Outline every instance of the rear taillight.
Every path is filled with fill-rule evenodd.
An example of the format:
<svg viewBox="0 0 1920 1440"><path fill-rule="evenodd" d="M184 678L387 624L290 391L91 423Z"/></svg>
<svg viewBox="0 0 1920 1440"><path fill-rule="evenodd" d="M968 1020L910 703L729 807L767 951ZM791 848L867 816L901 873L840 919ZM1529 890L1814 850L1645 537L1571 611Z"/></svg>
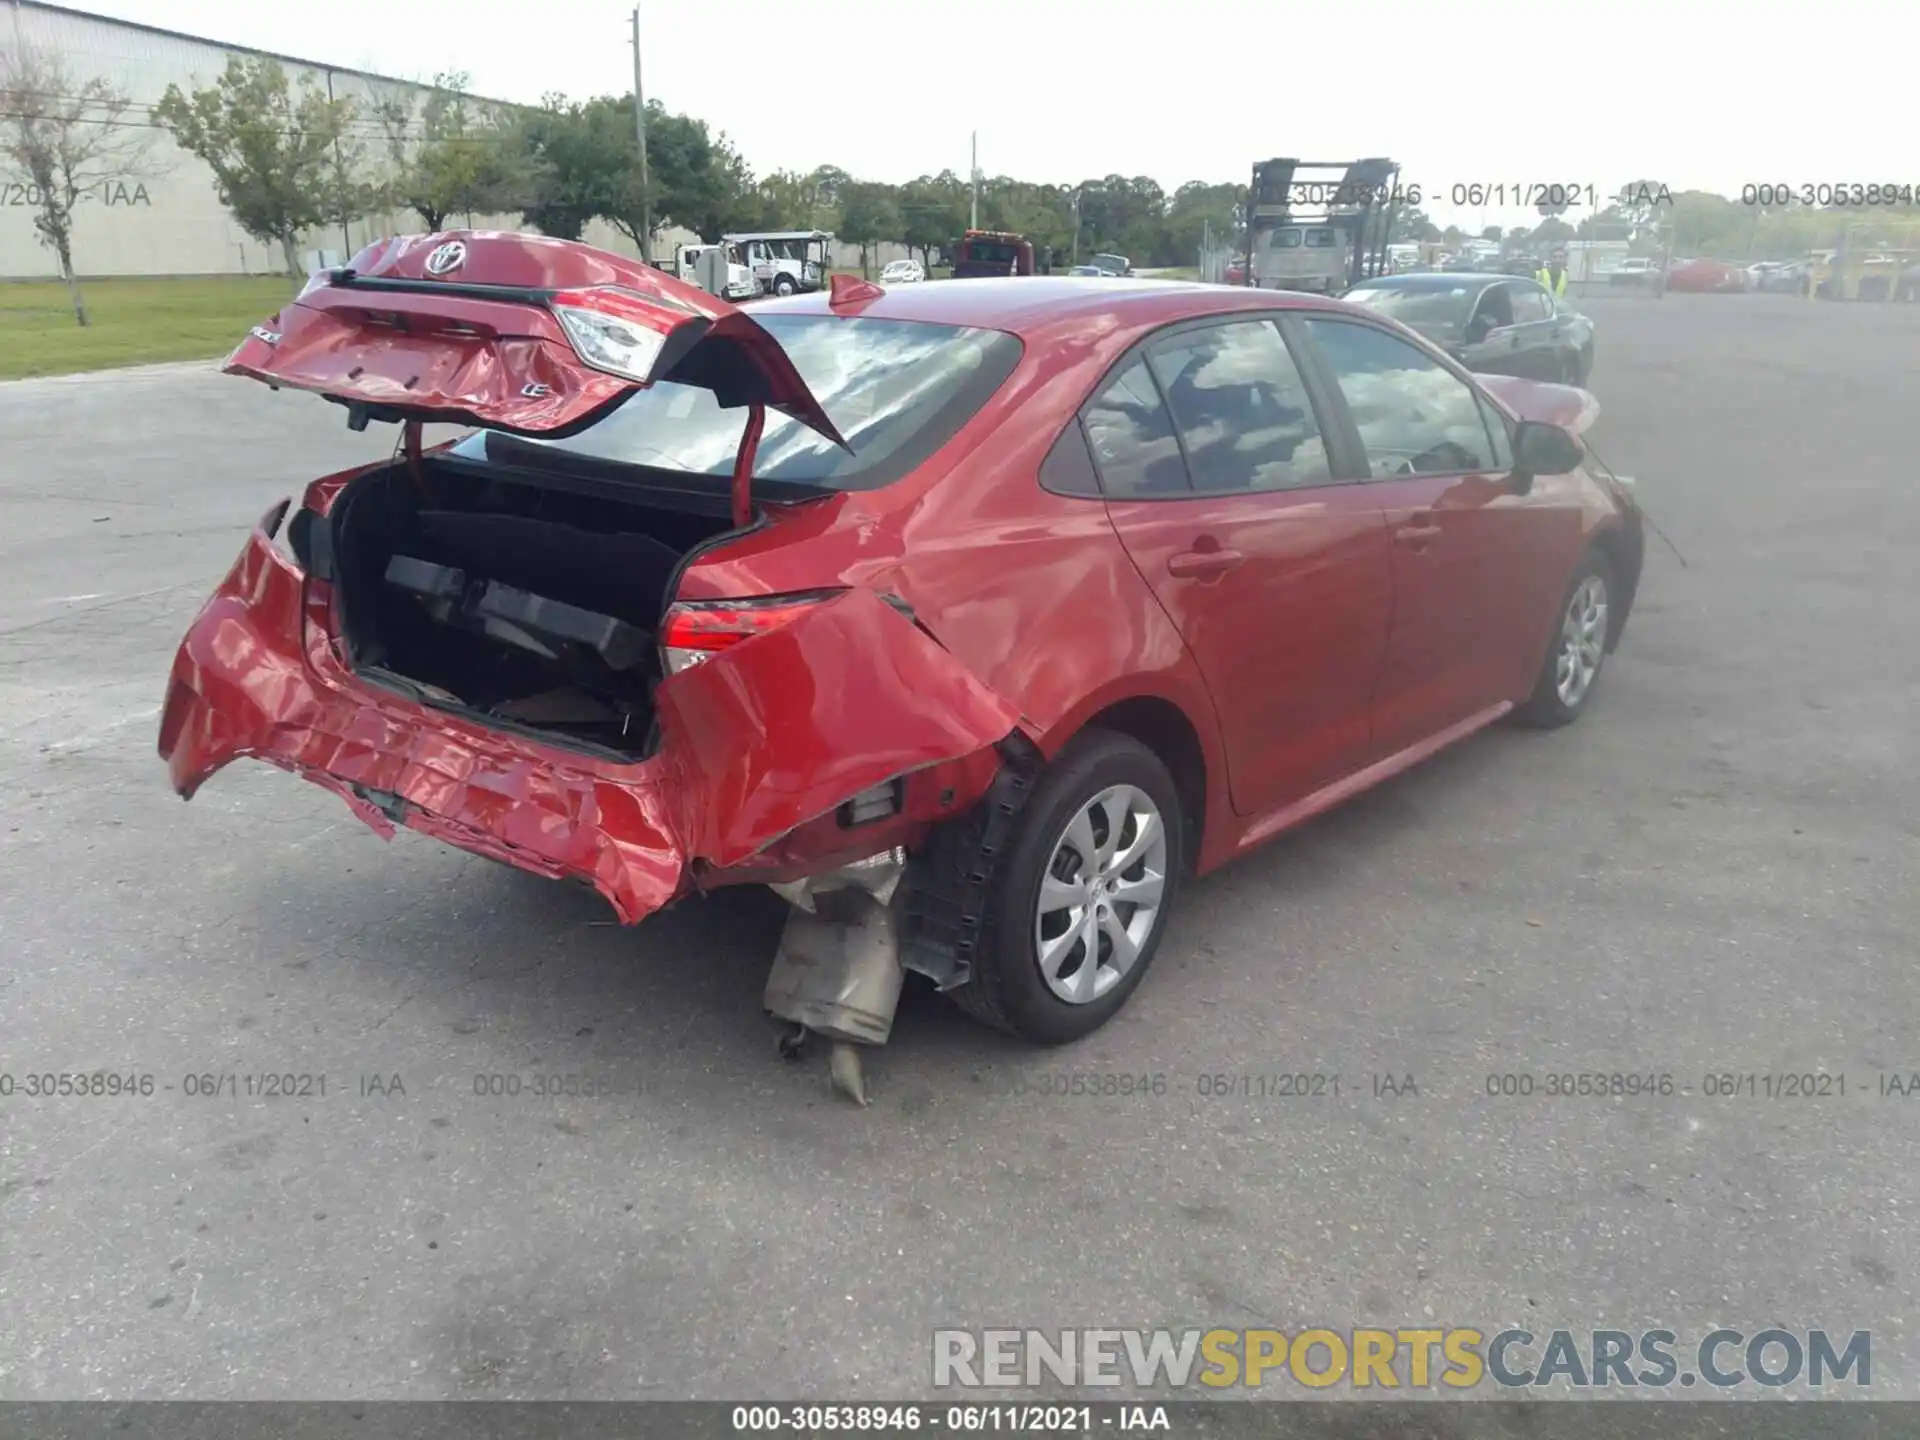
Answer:
<svg viewBox="0 0 1920 1440"><path fill-rule="evenodd" d="M675 603L669 610L661 626L660 645L664 673L672 676L743 641L780 628L843 592L837 589L748 599Z"/></svg>
<svg viewBox="0 0 1920 1440"><path fill-rule="evenodd" d="M590 367L639 383L648 383L669 332L693 316L691 311L678 304L614 286L558 292L548 302L578 357Z"/></svg>

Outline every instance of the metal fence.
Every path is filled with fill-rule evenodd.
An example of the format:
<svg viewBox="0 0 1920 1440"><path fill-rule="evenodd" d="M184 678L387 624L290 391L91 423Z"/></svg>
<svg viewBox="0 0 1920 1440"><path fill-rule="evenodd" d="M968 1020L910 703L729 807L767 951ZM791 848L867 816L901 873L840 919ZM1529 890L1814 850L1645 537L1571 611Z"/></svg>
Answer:
<svg viewBox="0 0 1920 1440"><path fill-rule="evenodd" d="M1197 278L1204 283L1226 284L1228 270L1234 254L1229 237L1218 235L1208 221L1204 226L1197 258Z"/></svg>

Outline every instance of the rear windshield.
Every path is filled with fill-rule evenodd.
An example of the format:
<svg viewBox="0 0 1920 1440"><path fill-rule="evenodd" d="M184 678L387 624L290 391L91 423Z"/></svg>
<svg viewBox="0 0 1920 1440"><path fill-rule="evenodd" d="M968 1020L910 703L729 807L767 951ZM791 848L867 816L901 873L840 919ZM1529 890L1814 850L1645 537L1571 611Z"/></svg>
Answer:
<svg viewBox="0 0 1920 1440"><path fill-rule="evenodd" d="M996 264L1008 264L1017 259L1019 253L1017 247L1011 243L991 242L966 242L962 248L963 258L972 261Z"/></svg>
<svg viewBox="0 0 1920 1440"><path fill-rule="evenodd" d="M901 478L954 435L1006 379L1020 358L1021 342L1007 332L876 318L767 314L756 318L780 343L851 449L851 453L782 413L768 410L754 478L809 489L855 490L876 488ZM533 449L727 482L745 426L745 408L721 409L707 389L662 383L638 392L597 424L566 439L541 441L495 436L464 440L455 453L479 457L476 445L506 442L520 459Z"/></svg>

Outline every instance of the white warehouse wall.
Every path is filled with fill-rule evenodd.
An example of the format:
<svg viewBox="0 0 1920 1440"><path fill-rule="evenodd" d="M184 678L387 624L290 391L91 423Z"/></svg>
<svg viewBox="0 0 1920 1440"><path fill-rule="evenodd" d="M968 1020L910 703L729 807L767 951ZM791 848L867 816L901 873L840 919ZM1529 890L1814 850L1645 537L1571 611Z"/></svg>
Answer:
<svg viewBox="0 0 1920 1440"><path fill-rule="evenodd" d="M147 276L279 273L284 267L278 248L245 235L219 202L211 172L157 127L149 130L143 173L111 179L78 208L74 230L74 263L82 276ZM229 55L262 53L28 0L0 0L0 48L29 47L61 56L77 82L100 76L131 97L127 121L152 126L152 111L172 83L187 91L209 85L224 71ZM277 56L296 86L303 74L358 103L356 131L372 161L385 156L385 141L372 110L380 99L404 95L420 103L429 91L425 85ZM51 252L41 245L32 227L33 211L21 186L0 180L0 280L50 278L58 272ZM361 219L344 228L307 233L300 248L349 255L375 238L422 229L418 215L406 212ZM594 221L584 237L594 245L633 257L638 248L604 221ZM684 230L666 229L655 235L655 259L669 259L674 245L699 238ZM458 217L457 223L485 229L525 229L517 216ZM868 263L875 268L909 254L903 245L871 246ZM858 269L858 246L836 246L836 268Z"/></svg>
<svg viewBox="0 0 1920 1440"><path fill-rule="evenodd" d="M243 233L219 202L210 170L178 148L164 130L151 128L142 173L107 181L76 213L73 262L83 276L115 276L277 273L284 268L277 246L262 243ZM152 126L152 111L173 83L186 90L208 86L224 71L229 55L259 53L26 0L0 0L0 48L26 47L59 55L77 82L100 76L130 96L129 122ZM333 93L358 101L356 132L375 161L385 153L385 139L371 113L377 100L401 94L423 100L427 86L277 56L296 86L307 73ZM33 211L20 184L0 180L0 279L51 278L58 268L32 228ZM405 211L303 236L302 251L323 249L350 254L374 238L421 229L419 216ZM632 256L638 249L609 225L595 221L586 238L593 244ZM473 228L521 228L518 216L472 216ZM655 254L693 236L671 229L659 234Z"/></svg>

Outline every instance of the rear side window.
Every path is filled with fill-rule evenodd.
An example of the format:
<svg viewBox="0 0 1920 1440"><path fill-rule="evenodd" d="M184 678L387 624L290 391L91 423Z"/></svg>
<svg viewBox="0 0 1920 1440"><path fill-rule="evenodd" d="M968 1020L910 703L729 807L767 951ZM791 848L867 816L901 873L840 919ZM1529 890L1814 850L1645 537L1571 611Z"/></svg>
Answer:
<svg viewBox="0 0 1920 1440"><path fill-rule="evenodd" d="M1008 378L1023 352L1019 339L1001 331L875 318L769 314L759 320L782 347L849 445L851 453L781 412L768 411L754 478L809 488L859 490L887 485L907 474L955 434ZM577 435L554 441L513 440L517 451L551 449L571 456L728 481L745 425L745 408L722 409L708 389L662 383L633 393L618 409ZM468 441L456 453L471 453Z"/></svg>
<svg viewBox="0 0 1920 1440"><path fill-rule="evenodd" d="M1264 320L1230 322L1178 333L1151 346L1147 355L1183 442L1194 489L1205 494L1292 489L1329 483L1330 473L1327 452L1305 387L1278 329Z"/></svg>
<svg viewBox="0 0 1920 1440"><path fill-rule="evenodd" d="M1083 426L1104 491L1109 499L1163 498L1191 494L1187 472L1172 420L1144 360L1136 359L1108 383L1083 411Z"/></svg>

